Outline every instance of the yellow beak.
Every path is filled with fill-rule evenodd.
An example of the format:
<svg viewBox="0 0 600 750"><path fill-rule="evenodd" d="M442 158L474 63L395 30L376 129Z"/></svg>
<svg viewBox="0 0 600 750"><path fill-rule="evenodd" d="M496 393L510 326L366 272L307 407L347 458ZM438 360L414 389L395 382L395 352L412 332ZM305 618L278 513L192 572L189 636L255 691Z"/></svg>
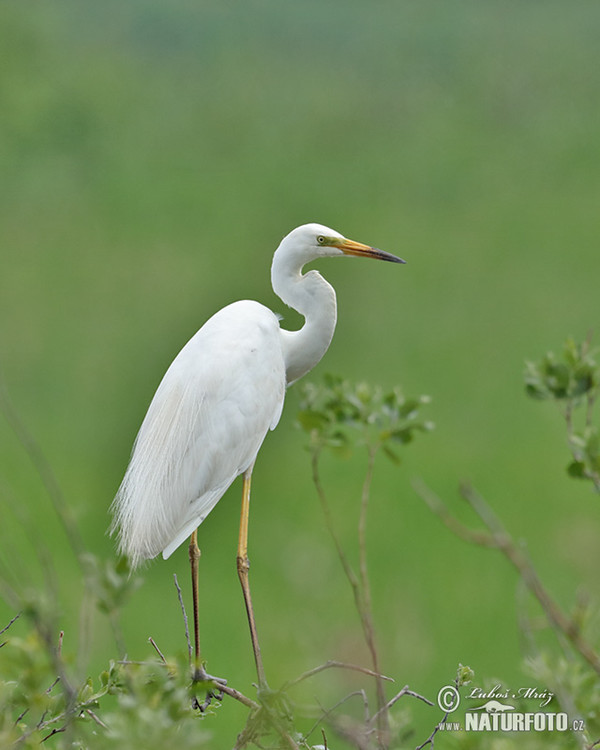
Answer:
<svg viewBox="0 0 600 750"><path fill-rule="evenodd" d="M372 258L397 263L405 263L406 261L392 254L374 247L369 246L359 242L344 238L336 242L336 246L341 249L344 254L349 255Z"/></svg>

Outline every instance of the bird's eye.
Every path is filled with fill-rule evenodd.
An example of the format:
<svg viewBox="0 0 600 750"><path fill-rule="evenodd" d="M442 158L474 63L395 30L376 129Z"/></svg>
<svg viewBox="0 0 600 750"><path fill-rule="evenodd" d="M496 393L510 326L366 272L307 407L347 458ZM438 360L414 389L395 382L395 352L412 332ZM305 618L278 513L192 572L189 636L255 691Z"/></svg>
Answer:
<svg viewBox="0 0 600 750"><path fill-rule="evenodd" d="M317 240L318 244L323 245L325 244L326 240L327 239L323 236L321 235L317 237Z"/></svg>

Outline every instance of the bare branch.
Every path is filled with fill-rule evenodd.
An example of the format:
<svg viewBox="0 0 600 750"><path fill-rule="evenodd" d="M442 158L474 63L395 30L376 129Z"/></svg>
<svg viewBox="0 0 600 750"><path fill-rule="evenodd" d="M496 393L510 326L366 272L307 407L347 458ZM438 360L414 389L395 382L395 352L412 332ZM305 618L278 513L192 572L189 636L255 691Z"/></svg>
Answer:
<svg viewBox="0 0 600 750"><path fill-rule="evenodd" d="M288 681L282 686L281 690L284 691L317 674L327 669L334 668L345 669L355 671L377 678L388 681L393 682L393 678L388 677L367 668L352 664L333 660L328 661L312 669L305 672L295 679Z"/></svg>
<svg viewBox="0 0 600 750"><path fill-rule="evenodd" d="M373 725L381 712L386 712L400 699L406 695L413 697L422 701L431 706L434 706L433 702L421 695L409 689L409 685L405 685L401 690L370 718L369 723Z"/></svg>
<svg viewBox="0 0 600 750"><path fill-rule="evenodd" d="M51 729L53 730L45 737L41 740L42 744L55 735L66 731L67 726L63 726L63 727Z"/></svg>
<svg viewBox="0 0 600 750"><path fill-rule="evenodd" d="M176 588L184 622L186 640L187 642L189 664L190 670L192 667L193 653L190 635L187 615L184 603L181 589L178 583L178 579L176 574L174 574L174 584Z"/></svg>
<svg viewBox="0 0 600 750"><path fill-rule="evenodd" d="M361 600L362 608L359 613L363 627L365 639L370 653L373 667L376 674L380 674L379 660L375 634L375 628L373 618L371 590L367 562L366 527L368 505L377 449L376 447L369 447L367 469L362 491L358 530L359 565L362 594ZM378 709L376 713L379 737L383 744L387 746L389 739L389 724L386 703L385 691L382 679L376 675L376 690Z"/></svg>
<svg viewBox="0 0 600 750"><path fill-rule="evenodd" d="M7 631L20 617L21 616L21 612L18 613L18 614L14 616L6 626L0 630L0 635L1 635Z"/></svg>
<svg viewBox="0 0 600 750"><path fill-rule="evenodd" d="M489 534L479 531L471 529L453 517L444 503L425 483L420 480L413 480L413 487L417 493L433 513L438 516L445 526L457 536L465 541L481 546L491 548L497 548L499 543Z"/></svg>
<svg viewBox="0 0 600 750"><path fill-rule="evenodd" d="M156 643L152 637L149 637L148 640L149 642L153 647L159 656L163 664L167 665L167 661L165 657Z"/></svg>
<svg viewBox="0 0 600 750"><path fill-rule="evenodd" d="M94 722L106 730L108 730L108 726L90 709L88 708L87 707L86 712Z"/></svg>
<svg viewBox="0 0 600 750"><path fill-rule="evenodd" d="M237 690L227 685L219 684L220 691L241 703L247 707L253 710L258 710L260 707L260 705Z"/></svg>

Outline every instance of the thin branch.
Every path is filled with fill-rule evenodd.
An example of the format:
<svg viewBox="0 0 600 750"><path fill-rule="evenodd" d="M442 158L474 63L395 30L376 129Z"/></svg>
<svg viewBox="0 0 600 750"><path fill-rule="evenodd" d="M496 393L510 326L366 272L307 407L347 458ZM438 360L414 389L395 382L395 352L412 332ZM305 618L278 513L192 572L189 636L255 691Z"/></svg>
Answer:
<svg viewBox="0 0 600 750"><path fill-rule="evenodd" d="M445 724L452 710L447 710L441 720L437 723L432 732L429 736L421 745L417 746L415 750L422 750L428 745L434 748L435 737L440 730L440 725ZM459 684L458 675L454 681L454 686L458 691Z"/></svg>
<svg viewBox="0 0 600 750"><path fill-rule="evenodd" d="M444 503L425 483L420 480L413 480L413 487L417 493L430 509L454 535L466 542L489 548L497 549L499 545L497 541L489 533L471 529L453 517Z"/></svg>
<svg viewBox="0 0 600 750"><path fill-rule="evenodd" d="M86 712L94 722L106 730L110 729L109 728L92 710L88 708Z"/></svg>
<svg viewBox="0 0 600 750"><path fill-rule="evenodd" d="M369 723L373 725L381 712L388 712L391 707L400 699L406 695L413 697L422 701L431 706L435 706L433 702L421 695L409 689L409 685L405 685L401 690L370 718Z"/></svg>
<svg viewBox="0 0 600 750"><path fill-rule="evenodd" d="M359 566L362 590L362 611L359 612L368 649L371 655L372 665L375 673L379 675L380 671L373 616L371 590L367 562L366 527L368 505L377 449L369 446L367 469L362 491L360 512L358 528ZM386 700L383 682L380 678L376 676L376 690L378 709L376 713L379 737L383 744L387 746L389 739L389 722L386 707Z"/></svg>
<svg viewBox="0 0 600 750"><path fill-rule="evenodd" d="M246 696L239 691L225 684L219 683L219 690L226 695L239 702L248 708L253 710L257 710L261 707L259 704Z"/></svg>
<svg viewBox="0 0 600 750"><path fill-rule="evenodd" d="M165 657L160 649L152 637L149 637L148 640L149 642L153 647L159 656L159 657L164 665L167 665L167 661Z"/></svg>
<svg viewBox="0 0 600 750"><path fill-rule="evenodd" d="M55 686L60 682L60 676L58 677L56 677L54 681L51 684L46 690L46 694L50 694L50 693Z"/></svg>
<svg viewBox="0 0 600 750"><path fill-rule="evenodd" d="M0 630L0 635L1 635L7 631L20 617L22 613L20 612L15 615L5 627Z"/></svg>
<svg viewBox="0 0 600 750"><path fill-rule="evenodd" d="M64 726L59 728L54 728L48 735L41 740L41 744L45 742L49 739L57 734L61 733L66 731L67 728L68 727Z"/></svg>
<svg viewBox="0 0 600 750"><path fill-rule="evenodd" d="M30 710L27 706L15 720L13 724L16 727Z"/></svg>
<svg viewBox="0 0 600 750"><path fill-rule="evenodd" d="M174 574L174 584L176 588L183 617L188 651L188 657L190 670L192 669L193 651L191 642L187 615L184 603L181 589L178 583L178 579L176 574Z"/></svg>
<svg viewBox="0 0 600 750"><path fill-rule="evenodd" d="M333 668L345 669L355 671L377 678L388 681L393 682L393 678L388 677L367 668L352 664L333 660L328 661L314 668L303 673L296 678L286 682L280 690L283 692L305 680L310 678L319 673L325 670Z"/></svg>

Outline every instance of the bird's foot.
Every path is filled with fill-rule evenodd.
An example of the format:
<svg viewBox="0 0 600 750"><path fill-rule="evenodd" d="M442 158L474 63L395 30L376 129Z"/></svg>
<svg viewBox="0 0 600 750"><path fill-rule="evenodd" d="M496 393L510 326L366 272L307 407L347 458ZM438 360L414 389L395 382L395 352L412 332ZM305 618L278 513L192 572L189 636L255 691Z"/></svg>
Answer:
<svg viewBox="0 0 600 750"><path fill-rule="evenodd" d="M193 672L192 677L192 690L205 693L205 699L201 702L195 693L192 702L192 707L198 710L202 713L209 707L213 700L221 702L223 697L222 687L227 684L227 680L223 678L213 676L207 673L203 667L196 667Z"/></svg>

